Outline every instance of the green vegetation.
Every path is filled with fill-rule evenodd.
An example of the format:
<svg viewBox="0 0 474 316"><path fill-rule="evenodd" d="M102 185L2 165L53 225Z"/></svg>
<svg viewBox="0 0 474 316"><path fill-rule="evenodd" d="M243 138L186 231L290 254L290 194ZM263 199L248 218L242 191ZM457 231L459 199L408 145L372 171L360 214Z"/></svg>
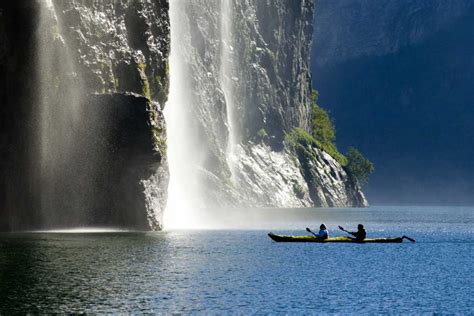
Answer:
<svg viewBox="0 0 474 316"><path fill-rule="evenodd" d="M374 170L374 165L366 158L356 149L351 146L348 151L347 156L348 163L346 169L350 174L356 178L359 183L364 184L368 183L369 176Z"/></svg>
<svg viewBox="0 0 474 316"><path fill-rule="evenodd" d="M340 164L343 166L347 165L347 160L345 156L338 151L334 144L330 143L322 143L314 138L311 134L300 128L293 128L290 132L286 134L285 141L291 146L295 149L307 155L314 158L314 154L310 151L308 147L316 147L328 153L332 157Z"/></svg>
<svg viewBox="0 0 474 316"><path fill-rule="evenodd" d="M334 125L327 112L317 104L319 94L317 90L313 90L312 95L312 133L314 138L323 144L334 144L336 137L335 129Z"/></svg>
<svg viewBox="0 0 474 316"><path fill-rule="evenodd" d="M261 128L263 129L260 129L257 133L257 135L258 139L262 141L268 138L268 134L265 129Z"/></svg>
<svg viewBox="0 0 474 316"><path fill-rule="evenodd" d="M330 155L343 166L347 165L347 160L345 156L339 152L335 144L336 135L335 128L334 124L329 115L327 111L320 107L317 103L319 95L318 90L313 90L312 95L312 135L318 143L319 147Z"/></svg>
<svg viewBox="0 0 474 316"><path fill-rule="evenodd" d="M150 86L146 73L146 65L144 62L140 62L137 66L138 66L138 70L139 70L142 83L142 89L141 94L145 96L149 99L151 100Z"/></svg>
<svg viewBox="0 0 474 316"><path fill-rule="evenodd" d="M285 141L300 155L307 157L312 160L316 160L315 153L310 147L316 147L326 152L332 157L352 175L360 184L366 184L370 175L374 170L374 165L356 149L351 147L346 156L339 152L335 144L336 134L334 124L326 111L317 104L318 97L318 93L315 89L312 94L312 123L311 134L301 128L295 128L288 132L285 137Z"/></svg>
<svg viewBox="0 0 474 316"><path fill-rule="evenodd" d="M285 141L294 148L296 148L300 146L304 147L313 146L318 146L318 144L314 137L304 130L300 128L295 128L291 130L291 131L287 133L285 137Z"/></svg>
<svg viewBox="0 0 474 316"><path fill-rule="evenodd" d="M143 79L142 95L144 95L146 97L151 100L150 87L149 83L147 79L145 79L144 81Z"/></svg>

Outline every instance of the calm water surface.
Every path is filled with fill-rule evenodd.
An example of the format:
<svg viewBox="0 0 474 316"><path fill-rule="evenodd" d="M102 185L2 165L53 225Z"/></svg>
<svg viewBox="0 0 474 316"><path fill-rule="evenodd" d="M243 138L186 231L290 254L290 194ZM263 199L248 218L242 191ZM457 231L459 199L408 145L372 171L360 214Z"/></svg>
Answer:
<svg viewBox="0 0 474 316"><path fill-rule="evenodd" d="M264 210L259 218L261 227L269 212L275 214L264 229L174 231L154 233L21 233L0 235L0 314L52 312L130 312L279 313L383 313L427 312L456 313L474 313L474 208L422 208L374 207L366 210L292 210L280 211ZM328 223L331 235L340 235L334 225L341 224L351 228L359 222L365 223L370 236L397 236L405 234L417 239L417 243L389 244L280 244L272 242L266 235L270 228L277 233L306 234L304 229L307 225L316 229L321 221ZM247 219L253 220L255 215L248 215Z"/></svg>

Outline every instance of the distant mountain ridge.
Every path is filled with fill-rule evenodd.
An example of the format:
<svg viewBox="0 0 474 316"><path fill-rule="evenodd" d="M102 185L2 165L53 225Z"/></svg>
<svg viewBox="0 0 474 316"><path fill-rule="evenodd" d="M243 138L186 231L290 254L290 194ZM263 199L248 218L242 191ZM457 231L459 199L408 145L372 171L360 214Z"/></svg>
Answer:
<svg viewBox="0 0 474 316"><path fill-rule="evenodd" d="M359 147L375 164L376 170L365 192L373 204L451 204L455 205L474 204L474 147L474 107L473 78L474 62L474 1L329 1L321 0L317 3L312 65L314 86L320 91L320 104L332 113L338 132L338 145L343 149L353 145Z"/></svg>
<svg viewBox="0 0 474 316"><path fill-rule="evenodd" d="M431 36L435 33L448 27L474 7L474 2L469 0L433 0L429 1L419 0L319 0L316 4L313 48L317 55L312 61L319 66L343 62L351 59L365 56L382 55L395 52L404 47L416 44Z"/></svg>

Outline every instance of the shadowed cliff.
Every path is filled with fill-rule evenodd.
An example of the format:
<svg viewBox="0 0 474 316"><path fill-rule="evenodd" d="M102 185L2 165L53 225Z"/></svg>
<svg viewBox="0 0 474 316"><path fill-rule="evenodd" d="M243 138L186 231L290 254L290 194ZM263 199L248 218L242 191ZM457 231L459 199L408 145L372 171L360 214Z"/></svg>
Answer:
<svg viewBox="0 0 474 316"><path fill-rule="evenodd" d="M320 92L320 103L331 111L338 130L338 144L343 148L352 145L359 147L376 164L376 171L366 189L368 196L374 203L395 204L474 204L473 157L474 124L473 117L474 92L472 88L474 81L474 7L471 1L401 1L323 1L318 1L318 8L315 20L315 33L313 51L313 82Z"/></svg>

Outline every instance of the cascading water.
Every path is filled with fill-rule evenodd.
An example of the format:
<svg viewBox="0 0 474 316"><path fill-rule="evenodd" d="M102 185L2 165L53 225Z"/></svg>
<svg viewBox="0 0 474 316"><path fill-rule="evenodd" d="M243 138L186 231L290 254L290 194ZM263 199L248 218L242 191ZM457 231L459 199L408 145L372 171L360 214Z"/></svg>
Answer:
<svg viewBox="0 0 474 316"><path fill-rule="evenodd" d="M231 178L233 184L237 184L237 167L238 159L236 151L236 147L239 141L238 126L235 117L237 114L235 107L235 95L233 87L238 78L233 75L234 69L234 52L232 35L233 33L233 15L232 0L221 0L221 7L220 17L221 45L220 68L219 78L224 95L226 107L228 134L228 139L226 149L226 159L230 169L232 177Z"/></svg>
<svg viewBox="0 0 474 316"><path fill-rule="evenodd" d="M201 227L213 226L212 221L229 208L242 207L285 206L290 207L310 205L308 195L302 197L307 186L293 154L285 149L283 144L285 132L294 127L304 127L308 125L310 94L310 84L308 60L311 37L312 1L278 1L274 2L222 0L218 1L202 0L191 1L175 0L170 2L171 34L170 76L171 82L169 100L164 111L168 128L168 157L170 169L170 181L168 201L163 224L168 228Z"/></svg>
<svg viewBox="0 0 474 316"><path fill-rule="evenodd" d="M70 53L65 41L61 34L61 26L55 11L55 7L51 0L39 1L40 13L37 35L38 49L37 63L38 73L38 112L37 123L39 131L37 135L39 144L39 179L41 195L41 214L43 227L53 227L59 223L65 223L68 219L76 222L72 224L85 224L86 216L83 210L87 208L85 201L90 189L85 185L80 185L90 174L85 167L88 161L81 161L82 167L79 168L75 156L77 148L81 145L77 133L81 123L81 109L80 105L82 93L81 83L78 79Z"/></svg>
<svg viewBox="0 0 474 316"><path fill-rule="evenodd" d="M289 1L181 0L149 2L135 1L106 2L49 0L39 2L41 9L38 37L38 68L37 141L38 173L44 229L95 225L99 224L136 229L161 229L161 204L166 198L167 160L169 164L170 178L164 223L166 227L206 227L216 214L226 214L225 209L231 207L296 207L317 204L346 205L345 183L337 177L346 173L335 164L328 176L325 167L332 158L325 157L320 170L312 170L306 182L294 153L284 145L285 133L295 127L308 128L310 115L310 91L309 60L313 0ZM168 13L171 21L170 89L168 94L167 60L169 44ZM325 193L320 186L311 189L313 194L309 196L308 184L325 182ZM166 127L159 108L169 95L165 109Z"/></svg>
<svg viewBox="0 0 474 316"><path fill-rule="evenodd" d="M202 53L193 41L200 32L192 27L193 10L205 8L210 2L194 3L187 1L176 0L170 2L171 43L170 66L170 90L169 99L165 110L168 138L168 156L170 172L170 183L168 193L168 201L165 213L164 224L166 228L183 228L202 227L206 225L201 209L214 206L204 198L209 189L207 178L213 177L209 163L213 155L217 156L218 162L210 162L222 165L230 172L226 177L234 182L236 160L235 149L238 141L237 130L234 120L235 110L232 105L234 97L232 83L233 58L232 45L232 1L223 0L218 3L220 20L210 26L218 34L210 62L214 64L214 73L207 73L200 83L195 81L202 70L194 55ZM214 116L223 121L214 125L202 124L206 116ZM210 84L219 87L219 91L209 91L206 85ZM195 96L201 88L206 88L199 97ZM214 166L216 170L222 167Z"/></svg>

